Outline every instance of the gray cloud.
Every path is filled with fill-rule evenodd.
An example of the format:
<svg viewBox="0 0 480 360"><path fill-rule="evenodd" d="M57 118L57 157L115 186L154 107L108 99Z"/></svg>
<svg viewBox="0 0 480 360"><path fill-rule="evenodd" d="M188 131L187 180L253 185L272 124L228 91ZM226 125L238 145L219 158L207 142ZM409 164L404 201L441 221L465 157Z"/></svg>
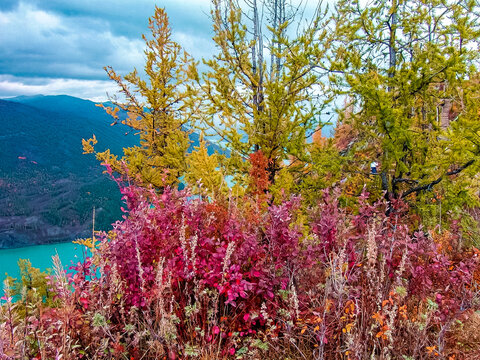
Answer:
<svg viewBox="0 0 480 360"><path fill-rule="evenodd" d="M42 89L51 93L69 89L57 85L75 84L76 92L70 94L76 96L85 96L85 89L80 91L79 84L100 86L99 81L104 81L106 77L103 67L109 65L122 75L134 69L142 69L144 61L142 33L148 34L148 17L154 13L155 2L151 0L139 0L135 1L119 0L98 1L86 0L24 0L20 1L2 0L0 4L0 72L3 76L0 82L0 97L17 95L22 89L29 93L35 89ZM210 56L213 49L210 39L210 21L207 15L209 8L209 0L178 1L167 0L156 5L166 8L169 15L174 39L184 45L185 49L195 57ZM45 79L45 84L40 88L32 81L37 78ZM98 89L97 94L105 94L105 89Z"/></svg>
<svg viewBox="0 0 480 360"><path fill-rule="evenodd" d="M135 68L142 69L144 61L142 33L148 35L148 19L154 12L155 5L165 8L169 16L173 38L198 60L211 57L216 51L212 39L212 27L210 17L210 0L204 0L40 0L0 0L0 97L37 93L52 94L65 94L98 99L112 88L102 67L107 65L112 66L119 74L126 74ZM315 8L316 0L303 0L307 15ZM302 0L291 0L301 4Z"/></svg>
<svg viewBox="0 0 480 360"><path fill-rule="evenodd" d="M144 43L140 40L132 40L122 36L115 36L108 28L108 24L102 24L100 20L84 18L77 18L73 21L69 21L60 15L42 10L28 4L21 3L18 7L9 12L0 14L0 23L3 31L0 40L0 50L3 55L0 61L0 68L6 73L18 76L64 77L94 79L103 76L102 66L106 65L108 60L116 59L114 64L121 70L140 63L143 58L142 51Z"/></svg>
<svg viewBox="0 0 480 360"><path fill-rule="evenodd" d="M137 38L147 29L148 19L154 12L155 5L166 8L173 25L187 31L202 32L208 35L210 30L210 23L208 17L210 6L210 0L165 0L161 1L147 0L106 0L102 1L92 0L19 0L3 0L0 4L0 11L10 11L19 6L20 3L29 4L43 10L57 14L70 19L83 18L100 20L108 23L113 33L132 38Z"/></svg>

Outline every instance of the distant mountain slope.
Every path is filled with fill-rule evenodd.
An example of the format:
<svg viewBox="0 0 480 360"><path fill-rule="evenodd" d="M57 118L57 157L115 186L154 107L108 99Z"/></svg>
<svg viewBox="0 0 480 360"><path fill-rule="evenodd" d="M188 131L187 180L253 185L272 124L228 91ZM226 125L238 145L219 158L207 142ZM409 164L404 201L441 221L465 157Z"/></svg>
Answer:
<svg viewBox="0 0 480 360"><path fill-rule="evenodd" d="M121 218L119 207L121 206L120 195L116 184L106 176L94 157L82 155L81 138L90 137L94 132L99 138L100 148L108 146L119 153L123 146L134 145L138 141L132 136L124 136L125 129L118 127L110 127L106 119L91 117L84 111L78 115L46 110L25 104L0 100L0 248L73 240L91 234L92 207L97 208L96 229L107 229L111 223Z"/></svg>
<svg viewBox="0 0 480 360"><path fill-rule="evenodd" d="M43 95L36 95L34 96L22 96L6 99L8 101L20 103L51 112L81 116L84 114L89 114L85 117L98 119L100 118L104 119L109 117L104 110L98 107L91 101L78 98L66 95L47 96Z"/></svg>
<svg viewBox="0 0 480 360"><path fill-rule="evenodd" d="M121 218L120 206L121 206L120 194L116 184L103 173L103 169L94 157L82 154L81 138L90 138L94 132L98 140L97 149L102 150L108 147L115 153L121 155L123 147L137 145L139 138L128 132L128 128L123 125L110 126L111 118L92 102L68 96L41 96L21 97L0 101L0 248L4 248L55 242L68 241L91 235L92 209L96 208L96 229L107 230L111 223ZM192 146L198 146L198 134L191 134ZM219 149L211 145L208 152Z"/></svg>
<svg viewBox="0 0 480 360"><path fill-rule="evenodd" d="M96 129L100 125L104 131L106 127L108 135L113 135L114 138L105 139L105 142L114 153L121 154L122 148L126 146L123 143L122 135L130 129L124 126L114 126L115 130L109 130L112 119L102 108L95 106L94 102L66 95L47 96L41 95L34 96L20 96L8 99L8 101L19 103L34 107L38 109L59 113L63 115L67 114L76 117L86 117L89 121L94 120L99 122L94 123L92 129ZM190 151L199 144L199 136L196 132L189 135L191 142ZM213 144L208 144L208 151L210 154L216 151L221 152L220 148ZM100 143L95 147L101 149L102 134L95 132ZM91 134L83 137L91 137ZM118 140L122 145L119 147ZM105 103L107 106L111 103Z"/></svg>
<svg viewBox="0 0 480 360"><path fill-rule="evenodd" d="M105 112L90 101L64 96L36 96L34 97L23 97L21 102L0 100L2 104L0 116L1 124L0 137L23 135L22 141L12 144L19 150L28 151L35 145L38 152L36 161L51 163L54 158L56 164L60 159L70 169L75 166L88 164L88 157L82 155L81 139L91 137L94 132L99 140L98 149L102 150L108 147L115 153L121 153L123 147L138 144L137 138L132 134L124 135L129 129L122 125L110 126L111 120ZM14 152L9 150L8 154L0 154L9 160L16 157ZM44 160L43 156L48 156Z"/></svg>

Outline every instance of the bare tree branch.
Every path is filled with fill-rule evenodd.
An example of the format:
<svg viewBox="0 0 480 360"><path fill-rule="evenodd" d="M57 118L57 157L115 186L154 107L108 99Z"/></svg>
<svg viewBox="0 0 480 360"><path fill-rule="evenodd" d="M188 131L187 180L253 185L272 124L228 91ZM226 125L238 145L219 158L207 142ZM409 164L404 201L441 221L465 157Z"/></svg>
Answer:
<svg viewBox="0 0 480 360"><path fill-rule="evenodd" d="M410 189L403 193L401 197L405 198L411 194L414 193L418 193L425 190L429 190L434 186L441 182L444 178L446 176L450 176L455 175L459 173L467 168L472 165L475 161L476 160L472 159L460 167L454 170L446 172L446 173L435 180L427 184L415 187Z"/></svg>

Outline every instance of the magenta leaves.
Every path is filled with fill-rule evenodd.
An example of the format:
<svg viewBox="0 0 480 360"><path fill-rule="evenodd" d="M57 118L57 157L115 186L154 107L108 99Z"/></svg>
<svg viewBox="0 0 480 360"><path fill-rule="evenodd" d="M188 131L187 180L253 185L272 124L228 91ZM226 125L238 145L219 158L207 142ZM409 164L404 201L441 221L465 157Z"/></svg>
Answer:
<svg viewBox="0 0 480 360"><path fill-rule="evenodd" d="M299 197L294 197L278 205L259 204L257 197L214 201L167 188L160 195L152 190L129 186L122 189L128 208L122 221L115 224L113 231L100 236L101 245L92 259L76 267L76 273L70 281L74 288L73 302L82 314L95 314L97 323L104 319L96 306L101 303L111 307L110 326L121 333L132 312L139 311L136 316L148 329L161 335L164 353L172 352L182 353L184 347L216 345L225 358L259 340L278 341L295 337L314 353L319 350L341 354L345 342L350 341L348 350L360 353L375 346L407 346L403 336L414 336L426 344L436 338L436 333L456 319L463 311L472 307L471 282L476 262L474 257L457 254L455 258L443 252L427 232L410 230L404 204L394 202L387 216L385 203L369 203L367 194L360 195L355 211L342 208L337 201L337 194L324 193L317 206L305 210ZM404 351L414 357L422 347L416 343ZM121 337L126 345L133 339Z"/></svg>

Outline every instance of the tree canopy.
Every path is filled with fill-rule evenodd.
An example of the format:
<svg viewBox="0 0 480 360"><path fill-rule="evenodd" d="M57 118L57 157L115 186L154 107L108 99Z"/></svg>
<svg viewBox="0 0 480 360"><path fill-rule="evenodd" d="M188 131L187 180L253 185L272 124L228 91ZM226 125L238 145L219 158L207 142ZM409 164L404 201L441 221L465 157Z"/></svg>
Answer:
<svg viewBox="0 0 480 360"><path fill-rule="evenodd" d="M380 164L379 179L371 183L371 187L386 192L387 199L421 197L435 188L454 206L478 200L476 184L472 181L479 168L478 160L479 150L473 135L478 129L472 122L478 123L479 104L467 100L472 96L478 96L478 39L480 27L477 17L471 15L479 12L478 2L470 1L400 1L376 2L362 6L359 1L338 1L336 8L336 34L334 48L336 58L331 77L338 93L347 96L348 105L342 113L340 131L351 137L343 152L349 160L344 172L362 174L356 181L365 182L370 176L370 163L376 161Z"/></svg>
<svg viewBox="0 0 480 360"><path fill-rule="evenodd" d="M422 216L437 217L437 201L444 200L440 214L478 205L477 173L479 169L479 117L478 40L480 33L477 2L468 0L424 2L409 0L363 2L340 0L330 9L320 4L309 19L286 0L265 1L251 0L243 2L212 0L213 40L218 52L210 59L203 60L205 70L199 74L196 62L173 41L164 10L158 8L150 23L153 39L147 40L145 73L141 76L136 70L123 78L110 68L106 68L109 77L116 81L126 101L114 101L115 108L104 106L114 118L140 133L141 146L126 149L121 160L109 152L97 153L97 158L109 164L114 170L146 185L150 184L160 190L183 179L190 187L213 194L226 193L233 182L239 195L251 189L252 159L263 159L268 185L264 190L274 196L293 192L302 194L305 199L315 199L315 193L328 187L340 187L345 196L358 196L365 186L374 200L384 196L388 201L403 198ZM325 122L322 113L338 113L336 135L328 140L320 135ZM189 131L202 131L202 143L189 155ZM207 141L216 142L226 150L220 154L209 154L206 148ZM92 152L95 139L84 142L86 152ZM378 173L371 174L371 163L378 163ZM120 120L121 113L128 113L127 119Z"/></svg>

